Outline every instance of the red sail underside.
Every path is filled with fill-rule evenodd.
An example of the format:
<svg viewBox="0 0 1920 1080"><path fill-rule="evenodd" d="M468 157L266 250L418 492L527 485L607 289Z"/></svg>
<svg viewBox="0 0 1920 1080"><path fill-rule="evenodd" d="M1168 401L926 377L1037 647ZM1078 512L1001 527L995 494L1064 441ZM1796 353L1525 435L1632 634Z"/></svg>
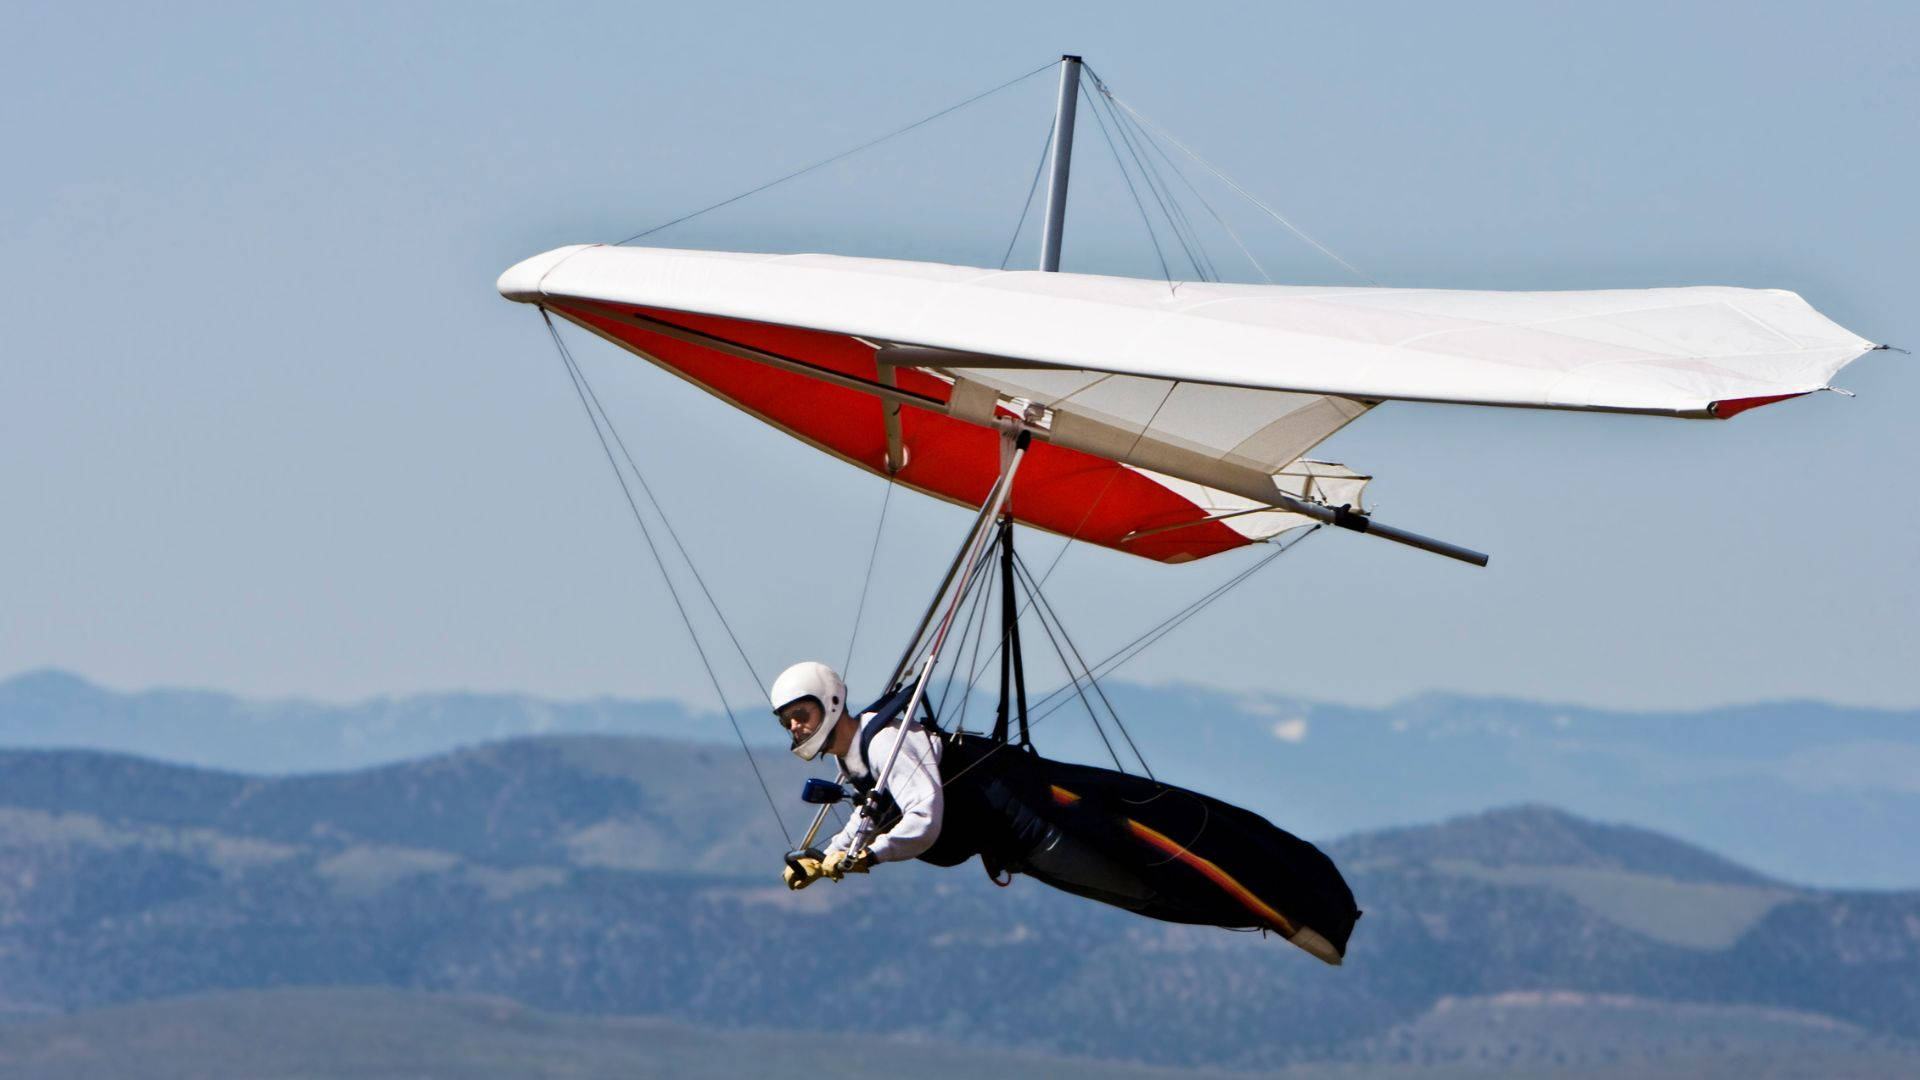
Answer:
<svg viewBox="0 0 1920 1080"><path fill-rule="evenodd" d="M1722 400L1711 402L1707 411L1716 419L1727 419L1751 409L1801 396L1806 392L1796 392L1787 394Z"/></svg>
<svg viewBox="0 0 1920 1080"><path fill-rule="evenodd" d="M1164 562L1185 562L1251 543L1224 523L1206 521L1208 512L1150 478L1102 457L1035 442L1018 472L1009 507L1018 522ZM549 301L551 308L623 345L776 427L870 471L885 476L886 441L881 401L872 395L671 338L602 312L610 308ZM984 502L999 471L999 434L991 429L911 406L900 410L901 430L909 461L894 479L924 493L975 506ZM731 319L635 307L620 308L688 329L874 382L879 378L872 348L843 335ZM950 388L942 381L915 370L898 370L899 388L946 401ZM1122 543L1129 533L1194 523Z"/></svg>

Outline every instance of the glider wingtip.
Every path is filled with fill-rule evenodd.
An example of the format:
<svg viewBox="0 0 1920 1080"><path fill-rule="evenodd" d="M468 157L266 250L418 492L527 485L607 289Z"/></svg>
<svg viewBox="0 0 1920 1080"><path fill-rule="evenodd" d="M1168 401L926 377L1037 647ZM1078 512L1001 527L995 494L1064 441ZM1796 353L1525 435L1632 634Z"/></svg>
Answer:
<svg viewBox="0 0 1920 1080"><path fill-rule="evenodd" d="M1719 400L1710 402L1707 408L1707 413L1711 418L1724 420L1755 408L1805 395L1811 391L1799 391L1785 394Z"/></svg>
<svg viewBox="0 0 1920 1080"><path fill-rule="evenodd" d="M556 248L528 258L510 267L497 279L496 286L503 298L524 303L540 303L545 298L542 286L545 277L562 262L586 248L600 246L592 244L577 244Z"/></svg>

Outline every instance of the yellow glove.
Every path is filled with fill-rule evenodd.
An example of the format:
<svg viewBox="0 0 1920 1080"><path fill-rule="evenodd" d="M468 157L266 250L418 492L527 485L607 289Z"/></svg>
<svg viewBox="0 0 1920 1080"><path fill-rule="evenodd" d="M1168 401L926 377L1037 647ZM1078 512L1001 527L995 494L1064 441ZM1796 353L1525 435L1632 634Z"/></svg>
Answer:
<svg viewBox="0 0 1920 1080"><path fill-rule="evenodd" d="M845 850L835 850L828 853L820 865L820 875L838 881L847 873L867 873L875 861L870 851L864 848L856 854L850 855Z"/></svg>
<svg viewBox="0 0 1920 1080"><path fill-rule="evenodd" d="M822 876L822 860L809 856L803 856L794 860L783 869L782 879L790 890L803 889Z"/></svg>

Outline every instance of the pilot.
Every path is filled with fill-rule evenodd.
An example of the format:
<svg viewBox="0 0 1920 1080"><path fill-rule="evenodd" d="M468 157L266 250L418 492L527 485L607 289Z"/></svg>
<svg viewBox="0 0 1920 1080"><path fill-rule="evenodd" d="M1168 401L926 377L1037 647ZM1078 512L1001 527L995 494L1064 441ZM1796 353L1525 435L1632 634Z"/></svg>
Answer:
<svg viewBox="0 0 1920 1080"><path fill-rule="evenodd" d="M897 715L881 724L873 711L856 717L846 709L847 692L842 678L827 665L809 660L789 667L775 681L769 694L774 714L791 739L792 753L809 762L823 752L838 758L844 780L864 795L876 786L898 743L900 748L882 792L881 831L857 851L853 849L862 817L858 813L830 840L823 855L797 858L782 875L790 889L802 889L822 876L838 881L847 873L866 873L874 864L912 859L929 850L939 837L943 816L943 790L939 769L941 746L918 722L903 722Z"/></svg>

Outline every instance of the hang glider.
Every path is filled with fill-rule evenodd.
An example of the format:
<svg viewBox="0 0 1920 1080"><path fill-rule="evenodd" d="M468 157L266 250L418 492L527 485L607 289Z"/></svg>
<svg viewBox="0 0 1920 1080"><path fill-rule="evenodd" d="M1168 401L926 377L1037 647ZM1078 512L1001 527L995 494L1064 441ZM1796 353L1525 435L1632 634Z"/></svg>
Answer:
<svg viewBox="0 0 1920 1080"><path fill-rule="evenodd" d="M970 859L1155 918L1275 932L1328 963L1340 963L1359 909L1338 868L1317 849L1254 813L1157 780L1097 685L1098 672L1135 645L1089 666L1013 550L1014 521L1151 559L1182 563L1262 541L1308 524L1331 524L1483 565L1485 555L1374 521L1362 501L1369 476L1307 456L1322 442L1383 401L1403 401L1717 419L1827 387L1835 372L1876 345L1834 324L1789 291L1710 287L1573 292L1521 292L1286 286L1145 280L1058 272L1082 60L1062 56L1038 273L889 260L581 245L556 249L513 266L498 280L501 294L575 323L809 444L911 489L978 509L973 524L889 679L875 726L917 718L944 742L939 778L957 818L920 858L950 866ZM1020 640L1021 611L1039 619L1097 729L1091 687L1146 775L1131 776L1102 729L1115 769L1051 761L1030 752L1030 716ZM1000 699L990 734L966 733L967 691L944 717L926 694L955 627L1000 660ZM618 460L627 449L556 330L554 344L724 708L726 695ZM841 769L860 791L846 852L858 852L885 828L902 737L884 760ZM840 782L812 782L804 799L822 804L786 863L801 883ZM1136 640L1149 643L1287 548L1274 551ZM1161 204L1198 277L1217 277L1193 252L1190 223ZM1091 76L1122 136L1140 116ZM1170 191L1135 150L1137 174L1159 200ZM676 535L673 543L709 603L714 599ZM999 625L982 615L987 595L998 590ZM787 174L796 177L893 135ZM997 556L999 585L984 569Z"/></svg>
<svg viewBox="0 0 1920 1080"><path fill-rule="evenodd" d="M777 255L587 245L558 248L511 267L498 281L503 295L556 313L822 450L932 496L977 506L995 481L999 433L1021 427L1039 441L1009 504L1018 522L1164 562L1184 562L1243 546L1319 520L1484 564L1485 556L1368 520L1361 500L1368 476L1305 455L1372 406L1391 400L1717 419L1828 387L1834 373L1876 345L1831 322L1791 291L1712 287L1564 292L1511 292L1189 283L818 255Z"/></svg>

